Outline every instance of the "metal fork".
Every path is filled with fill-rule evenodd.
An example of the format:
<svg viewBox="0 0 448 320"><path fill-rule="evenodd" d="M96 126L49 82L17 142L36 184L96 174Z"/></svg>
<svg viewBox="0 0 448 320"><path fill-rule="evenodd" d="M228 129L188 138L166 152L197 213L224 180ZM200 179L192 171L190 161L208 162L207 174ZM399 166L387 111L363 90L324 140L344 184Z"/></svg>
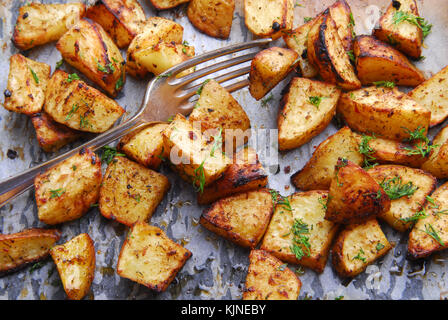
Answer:
<svg viewBox="0 0 448 320"><path fill-rule="evenodd" d="M29 169L17 175L8 178L0 182L0 208L8 202L33 187L35 177L40 173L44 172L67 158L76 154L83 148L90 148L95 151L133 131L152 124L168 120L172 116L178 113L186 115L190 113L194 105L194 101L190 101L200 86L197 82L203 78L224 69L236 66L251 60L257 52L241 55L218 62L181 77L176 77L183 71L195 67L205 62L224 56L257 47L263 47L270 43L272 39L261 39L249 42L225 47L192 58L166 71L149 82L142 105L135 116L117 126L87 142L82 145L39 165ZM214 77L217 82L221 83L249 74L250 67L245 67ZM249 82L247 78L224 87L230 92L238 90L247 86Z"/></svg>

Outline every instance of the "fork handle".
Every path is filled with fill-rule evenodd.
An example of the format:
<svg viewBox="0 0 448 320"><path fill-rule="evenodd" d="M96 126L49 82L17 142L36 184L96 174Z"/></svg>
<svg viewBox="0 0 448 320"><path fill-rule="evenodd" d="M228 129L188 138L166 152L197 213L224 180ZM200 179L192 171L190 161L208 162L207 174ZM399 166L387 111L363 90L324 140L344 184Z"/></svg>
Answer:
<svg viewBox="0 0 448 320"><path fill-rule="evenodd" d="M139 128L143 127L152 123L143 121L139 117L135 117L98 136L93 139L67 152L19 174L8 178L0 182L0 209L8 202L33 187L35 177L39 174L49 169L67 158L76 154L83 148L90 148L94 151L109 143L122 137L128 133Z"/></svg>

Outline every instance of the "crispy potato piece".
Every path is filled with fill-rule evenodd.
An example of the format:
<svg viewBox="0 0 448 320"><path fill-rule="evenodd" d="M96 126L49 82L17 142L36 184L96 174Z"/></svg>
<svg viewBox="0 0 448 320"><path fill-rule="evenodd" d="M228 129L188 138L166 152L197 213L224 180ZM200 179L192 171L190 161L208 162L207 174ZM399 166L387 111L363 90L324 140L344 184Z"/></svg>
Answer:
<svg viewBox="0 0 448 320"><path fill-rule="evenodd" d="M448 178L448 126L446 126L436 135L433 141L434 148L431 153L428 160L423 163L421 167L424 170L430 173L436 177L440 179L444 179Z"/></svg>
<svg viewBox="0 0 448 320"><path fill-rule="evenodd" d="M348 127L344 127L336 133L325 140L317 147L307 164L290 178L292 182L298 189L306 191L313 190L328 190L335 170L335 165L339 158L345 158L358 165L363 164L363 157L358 151L359 149L353 133Z"/></svg>
<svg viewBox="0 0 448 320"><path fill-rule="evenodd" d="M132 228L121 249L117 265L117 271L118 275L144 285L157 292L164 292L178 272L190 257L191 253L190 251L168 238L161 228L149 225L143 222L138 222Z"/></svg>
<svg viewBox="0 0 448 320"><path fill-rule="evenodd" d="M281 36L283 32L291 30L293 26L294 14L294 0L244 0L244 9L245 23L248 29L257 37L270 37L273 39L277 39Z"/></svg>
<svg viewBox="0 0 448 320"><path fill-rule="evenodd" d="M48 256L51 248L60 238L61 234L59 230L53 229L43 229L31 228L18 233L10 234L0 234L0 276L7 273L17 270L30 263L33 263L41 260Z"/></svg>
<svg viewBox="0 0 448 320"><path fill-rule="evenodd" d="M370 217L374 217L390 210L391 205L389 197L376 181L365 171L362 168L346 159L339 159L335 167L335 173L332 179L329 191L329 197L325 218L336 223L348 224L353 223L361 223L365 221Z"/></svg>
<svg viewBox="0 0 448 320"><path fill-rule="evenodd" d="M209 143L209 140L201 134L201 129L193 126L184 116L177 114L174 119L170 124L162 133L165 147L170 153L170 160L176 170L183 179L192 183L203 192L203 188L220 178L230 164L229 160L218 148L215 150L215 143Z"/></svg>
<svg viewBox="0 0 448 320"><path fill-rule="evenodd" d="M246 276L245 289L243 295L243 300L297 300L301 287L301 282L297 275L288 268L279 260L265 251L261 250L252 250L249 257L250 261L247 277Z"/></svg>
<svg viewBox="0 0 448 320"><path fill-rule="evenodd" d="M122 151L131 159L145 166L155 170L158 169L162 161L169 155L163 144L162 132L169 124L158 123L157 124L151 125L137 132L133 132L122 138L117 146L118 150Z"/></svg>
<svg viewBox="0 0 448 320"><path fill-rule="evenodd" d="M255 248L264 234L269 223L273 210L273 203L271 193L266 189L257 190L241 193L219 200L210 207L204 210L200 219L200 224L209 230L243 247Z"/></svg>
<svg viewBox="0 0 448 320"><path fill-rule="evenodd" d="M375 133L378 137L401 141L410 138L409 130L412 132L418 129L424 129L428 133L431 112L414 101L405 94L396 89L369 87L347 93L343 93L340 98L338 103L337 112L341 114L348 125L353 129L357 131L369 134Z"/></svg>
<svg viewBox="0 0 448 320"><path fill-rule="evenodd" d="M272 218L261 245L261 249L269 252L281 260L287 262L304 266L310 268L319 273L322 273L325 267L331 243L333 238L338 230L338 226L334 223L324 219L325 213L325 204L329 195L327 191L309 191L307 192L298 192L288 197L291 211L285 205L277 204ZM308 233L304 234L308 239L310 246L308 251L306 247L293 243L294 234L292 229L297 222L301 224L308 229ZM303 257L300 260L293 251L293 247L299 247L303 253Z"/></svg>
<svg viewBox="0 0 448 320"><path fill-rule="evenodd" d="M390 81L398 85L415 87L425 81L425 77L423 73L412 64L405 55L400 52L389 45L373 38L372 36L363 35L356 37L354 44L354 53L356 61L356 65L357 75L363 85L368 85L378 81Z"/></svg>
<svg viewBox="0 0 448 320"><path fill-rule="evenodd" d="M50 225L56 224L77 219L84 215L89 209L91 205L96 203L99 197L100 187L102 177L101 166L101 162L98 156L89 149L82 148L79 153L65 160L43 173L36 176L34 183L35 189L35 195L39 220Z"/></svg>
<svg viewBox="0 0 448 320"><path fill-rule="evenodd" d="M161 10L173 8L182 4L191 1L189 0L150 0L150 1L155 8L159 10Z"/></svg>
<svg viewBox="0 0 448 320"><path fill-rule="evenodd" d="M140 30L141 25L146 19L143 9L137 0L99 0L94 6L90 7L87 11L86 17L91 19L100 24L111 37L119 48L127 47Z"/></svg>
<svg viewBox="0 0 448 320"><path fill-rule="evenodd" d="M354 68L344 47L344 43L339 36L336 24L329 12L326 12L316 19L308 35L307 51L309 60L319 71L319 73L326 82L339 85L346 90L354 90L362 87L359 80L356 76Z"/></svg>
<svg viewBox="0 0 448 320"><path fill-rule="evenodd" d="M122 107L118 105L115 101L109 98L94 88L89 86L83 81L74 79L66 73L61 70L56 70L49 82L46 93L44 109L56 122L63 124L73 129L88 132L100 133L109 129L125 111Z"/></svg>
<svg viewBox="0 0 448 320"><path fill-rule="evenodd" d="M253 190L265 187L268 182L268 177L263 167L259 161L255 150L249 147L245 147L237 153L235 155L232 163L223 174L221 178L217 180L213 183L206 187L202 193L198 193L197 200L198 204L209 204L217 200L230 195Z"/></svg>
<svg viewBox="0 0 448 320"><path fill-rule="evenodd" d="M409 96L422 106L431 111L431 120L430 125L431 127L442 123L448 116L448 67L448 65L431 78L421 84L412 91L408 93Z"/></svg>
<svg viewBox="0 0 448 320"><path fill-rule="evenodd" d="M226 150L236 150L237 147L246 143L250 135L250 131L246 132L250 127L250 120L244 110L228 91L222 87L219 83L214 80L205 82L200 90L200 96L194 108L189 117L189 121L193 123L196 121L200 122L202 131L211 130L222 129L221 134L222 141L225 145Z"/></svg>
<svg viewBox="0 0 448 320"><path fill-rule="evenodd" d="M102 215L107 218L115 220L128 226L132 226L136 222L149 220L159 204L163 199L170 187L170 182L165 176L123 157L117 156L112 161L107 168L100 191L99 208Z"/></svg>
<svg viewBox="0 0 448 320"><path fill-rule="evenodd" d="M249 77L249 93L257 100L261 99L292 71L297 64L298 53L293 50L277 47L272 47L261 51L252 59Z"/></svg>
<svg viewBox="0 0 448 320"><path fill-rule="evenodd" d="M32 116L31 120L36 132L36 136L39 144L42 149L46 152L54 152L58 150L62 147L71 142L74 141L82 136L82 133L74 130L58 123L53 120L47 113L43 112Z"/></svg>
<svg viewBox="0 0 448 320"><path fill-rule="evenodd" d="M394 23L394 16L399 11L410 13L418 17L419 15L417 4L415 0L399 0L399 8L395 8L393 3L390 4L383 16L379 19L379 24L373 31L373 35L380 40L388 43L409 56L416 59L420 57L422 52L423 36L422 30L418 26L408 22L407 20L399 23Z"/></svg>
<svg viewBox="0 0 448 320"><path fill-rule="evenodd" d="M228 39L231 30L233 19L233 15L235 7L235 0L191 0L189 4L187 12L188 18L193 25L202 32L210 36L223 39Z"/></svg>
<svg viewBox="0 0 448 320"><path fill-rule="evenodd" d="M344 230L339 234L332 248L332 263L334 268L341 277L354 277L364 271L367 267L370 264L387 254L392 247L382 231L376 219L371 219L360 224L353 224L346 226Z"/></svg>
<svg viewBox="0 0 448 320"><path fill-rule="evenodd" d="M5 91L5 100L3 105L7 110L30 115L40 112L44 103L45 97L45 92L49 78L50 78L51 68L49 65L29 59L20 54L15 54L10 57L10 68L8 78L7 88Z"/></svg>
<svg viewBox="0 0 448 320"><path fill-rule="evenodd" d="M350 51L353 47L354 33L354 29L355 23L353 19L353 15L350 7L346 0L339 0L329 7L329 13L334 21L336 25L338 34L343 44L345 51Z"/></svg>
<svg viewBox="0 0 448 320"><path fill-rule="evenodd" d="M448 207L448 182L437 188L431 196L432 201L426 203L424 212L426 216L421 217L417 221L409 235L408 246L408 252L410 256L417 259L420 258L424 258L438 251L445 250L448 246L448 217L447 213Z"/></svg>
<svg viewBox="0 0 448 320"><path fill-rule="evenodd" d="M111 96L114 98L123 87L125 82L125 62L119 50L110 37L99 24L91 20L85 19L81 19L78 23L69 29L59 40L56 45L64 60L71 65L82 72L85 76L98 85Z"/></svg>
<svg viewBox="0 0 448 320"><path fill-rule="evenodd" d="M403 232L409 229L413 224L411 219L423 206L426 201L426 197L430 195L437 185L437 179L425 171L418 169L414 169L402 166L394 165L381 165L368 170L368 174L380 184L385 191L391 193L391 206L389 211L381 213L379 217L388 223L392 227L397 230ZM410 190L405 196L399 197L400 193L405 191L406 185Z"/></svg>
<svg viewBox="0 0 448 320"><path fill-rule="evenodd" d="M281 103L283 105L277 119L278 127L278 140L279 150L282 151L297 148L306 143L325 129L329 124L335 113L337 104L341 91L334 85L304 78L292 78L288 92L284 96Z"/></svg>
<svg viewBox="0 0 448 320"><path fill-rule="evenodd" d="M126 71L135 78L143 78L148 74L148 70L137 62L135 58L135 54L144 49L153 47L161 41L178 44L182 43L183 35L183 27L179 24L171 20L160 17L151 17L145 21L139 32L132 41L129 46L127 52Z"/></svg>
<svg viewBox="0 0 448 320"><path fill-rule="evenodd" d="M30 3L19 8L19 12L12 39L16 47L21 50L27 50L39 45L58 40L69 28L80 20L85 14L86 7L84 3L48 4Z"/></svg>
<svg viewBox="0 0 448 320"><path fill-rule="evenodd" d="M86 233L82 233L64 244L53 247L50 252L53 259L57 267L58 272L62 281L65 292L70 300L80 300L89 292L92 281L93 282L95 271L95 251L94 244L90 236Z"/></svg>

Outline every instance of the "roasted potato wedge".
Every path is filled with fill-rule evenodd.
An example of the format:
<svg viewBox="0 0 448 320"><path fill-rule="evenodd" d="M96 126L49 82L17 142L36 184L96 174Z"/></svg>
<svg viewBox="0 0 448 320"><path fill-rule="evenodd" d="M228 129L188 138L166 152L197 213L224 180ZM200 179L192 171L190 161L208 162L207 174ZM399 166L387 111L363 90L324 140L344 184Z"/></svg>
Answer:
<svg viewBox="0 0 448 320"><path fill-rule="evenodd" d="M284 96L281 102L282 106L277 118L278 128L278 142L279 150L283 151L297 148L306 143L325 129L335 114L337 104L341 91L334 85L304 78L292 78L288 91Z"/></svg>
<svg viewBox="0 0 448 320"><path fill-rule="evenodd" d="M102 184L100 191L99 208L102 215L107 218L115 220L128 226L131 226L137 222L149 220L159 204L163 199L170 187L170 182L165 176L150 169L146 168L139 164L120 156L116 156L108 166Z"/></svg>
<svg viewBox="0 0 448 320"><path fill-rule="evenodd" d="M95 270L95 250L93 241L87 233L84 233L77 236L64 244L53 247L50 252L53 259L57 267L58 272L62 281L65 292L70 300L81 300L89 291L94 278Z"/></svg>
<svg viewBox="0 0 448 320"><path fill-rule="evenodd" d="M168 238L161 228L149 225L143 222L138 222L133 226L124 243L121 249L117 265L117 271L118 275L144 285L157 292L164 292L178 272L190 257L191 253L190 251Z"/></svg>
<svg viewBox="0 0 448 320"><path fill-rule="evenodd" d="M297 300L300 293L301 286L301 282L297 275L288 268L279 260L267 252L262 250L252 250L249 257L250 262L245 284L245 289L243 295L243 300Z"/></svg>
<svg viewBox="0 0 448 320"><path fill-rule="evenodd" d="M51 248L60 238L61 234L59 230L53 229L40 229L35 228L31 229L28 229L18 233L10 234L0 234L0 276L7 273L15 271L28 264L36 262L41 260L48 256Z"/></svg>
<svg viewBox="0 0 448 320"><path fill-rule="evenodd" d="M118 48L110 37L98 23L88 19L81 19L78 23L69 29L59 40L56 45L64 60L71 65L82 72L85 76L95 83L111 96L114 98L123 87L125 82L125 62Z"/></svg>
<svg viewBox="0 0 448 320"><path fill-rule="evenodd" d="M70 75L60 70L56 70L48 83L48 87L46 93L44 109L55 121L73 129L81 131L97 133L103 132L109 129L118 119L126 111L113 100L109 98L94 88L89 86L85 82L76 79L75 74Z"/></svg>
<svg viewBox="0 0 448 320"><path fill-rule="evenodd" d="M277 47L272 47L261 51L254 57L251 63L251 68L249 74L249 93L257 100L261 99L292 71L297 64L298 53L293 50Z"/></svg>
<svg viewBox="0 0 448 320"><path fill-rule="evenodd" d="M4 93L5 96L5 100L3 105L7 110L30 115L40 112L44 103L47 84L50 77L51 69L49 65L29 59L20 54L15 54L10 57L10 68L8 78L7 88Z"/></svg>
<svg viewBox="0 0 448 320"><path fill-rule="evenodd" d="M353 16L351 9L347 1L343 0L337 0L333 5L329 7L329 13L335 23L337 28L337 32L343 44L345 51L349 51L353 49L354 31L355 22Z"/></svg>
<svg viewBox="0 0 448 320"><path fill-rule="evenodd" d="M250 136L250 120L244 110L228 91L222 87L219 83L214 80L210 80L203 84L200 90L200 96L194 108L189 117L190 123L199 122L203 131L210 130L210 134L219 127L219 132L214 135L221 134L221 139L225 146L226 153L232 153L239 146L245 144Z"/></svg>
<svg viewBox="0 0 448 320"><path fill-rule="evenodd" d="M440 179L444 179L448 178L448 126L446 126L436 135L432 143L434 148L430 154L429 159L422 164L421 168L426 171L430 173L436 177Z"/></svg>
<svg viewBox="0 0 448 320"><path fill-rule="evenodd" d="M157 124L151 125L139 131L131 133L121 139L117 147L121 151L125 153L128 157L144 166L155 170L159 168L160 165L169 155L163 144L162 132L169 124L158 123Z"/></svg>
<svg viewBox="0 0 448 320"><path fill-rule="evenodd" d="M448 182L437 188L431 196L431 200L426 203L422 216L420 216L409 235L408 246L408 252L411 257L416 258L424 258L438 251L445 250L448 246Z"/></svg>
<svg viewBox="0 0 448 320"><path fill-rule="evenodd" d="M274 39L280 38L283 32L291 30L293 26L294 14L294 0L244 0L244 9L245 23L248 29L257 37L270 37Z"/></svg>
<svg viewBox="0 0 448 320"><path fill-rule="evenodd" d="M427 133L430 121L431 112L414 101L405 94L396 89L369 87L347 93L343 93L340 98L338 103L337 112L340 113L348 125L353 129L357 131L369 134L374 134L379 137L393 140L402 141L410 138L409 132L424 129Z"/></svg>
<svg viewBox="0 0 448 320"><path fill-rule="evenodd" d="M269 223L273 210L273 204L272 197L268 189L261 189L259 190L251 191L230 196L219 200L210 207L204 210L200 219L200 224L209 230L243 247L255 248L263 236Z"/></svg>
<svg viewBox="0 0 448 320"><path fill-rule="evenodd" d="M397 85L415 87L425 81L425 77L423 73L412 64L405 55L400 52L389 45L378 40L371 36L363 35L356 37L354 44L354 52L356 64L357 75L363 85L368 85L378 81L389 81L393 82Z"/></svg>
<svg viewBox="0 0 448 320"><path fill-rule="evenodd" d="M191 0L188 7L187 14L190 21L197 29L206 34L213 37L224 39L228 38L231 30L233 19L233 14L235 7L235 0Z"/></svg>
<svg viewBox="0 0 448 320"><path fill-rule="evenodd" d="M363 164L363 156L358 151L358 146L353 133L348 127L343 127L339 131L322 142L316 149L307 164L290 178L292 182L298 189L306 191L315 190L328 190L335 171L335 165L339 158L345 158L358 165Z"/></svg>
<svg viewBox="0 0 448 320"><path fill-rule="evenodd" d="M82 133L60 124L56 122L45 112L41 112L32 116L31 120L36 132L36 137L41 148L46 152L54 152L58 150L62 147L71 142L81 137Z"/></svg>
<svg viewBox="0 0 448 320"><path fill-rule="evenodd" d="M119 48L127 47L140 30L142 24L146 19L143 9L137 0L101 0L96 2L96 4L87 10L86 17L93 20L102 26L104 30L108 33Z"/></svg>
<svg viewBox="0 0 448 320"><path fill-rule="evenodd" d="M317 67L319 73L325 81L339 86L346 90L353 90L361 88L361 83L357 77L354 68L344 47L344 44L339 36L337 26L330 13L326 12L316 19L308 35L307 49L308 58L313 65Z"/></svg>
<svg viewBox="0 0 448 320"><path fill-rule="evenodd" d="M422 106L431 111L431 118L430 125L431 127L442 123L448 116L448 67L445 67L435 75L415 88L415 89L408 93L409 96Z"/></svg>
<svg viewBox="0 0 448 320"><path fill-rule="evenodd" d="M421 209L426 201L426 197L430 195L437 185L437 179L423 170L410 168L396 165L381 165L368 170L368 174L378 182L391 200L390 210L382 213L378 216L385 221L392 227L397 230L403 232L412 227L416 215Z"/></svg>
<svg viewBox="0 0 448 320"><path fill-rule="evenodd" d="M198 204L209 204L217 200L233 194L254 190L265 187L268 182L268 177L263 167L259 161L255 150L249 147L245 147L237 153L235 155L232 163L223 174L221 178L217 180L213 183L206 187L202 193L198 193L197 200Z"/></svg>
<svg viewBox="0 0 448 320"><path fill-rule="evenodd" d="M346 159L339 159L335 167L335 173L332 179L330 186L325 219L337 223L345 224L356 223L361 223L372 217L382 214L390 210L391 204L389 197L381 187L367 172L357 165Z"/></svg>
<svg viewBox="0 0 448 320"><path fill-rule="evenodd" d="M191 1L189 0L150 0L150 1L154 7L158 10L161 10L173 8L182 4Z"/></svg>
<svg viewBox="0 0 448 320"><path fill-rule="evenodd" d="M65 160L43 173L36 176L34 183L35 189L35 196L37 207L39 220L47 224L52 225L77 219L84 215L88 211L92 204L96 203L99 197L100 187L102 177L101 166L101 161L98 156L89 149L82 148L79 153Z"/></svg>
<svg viewBox="0 0 448 320"><path fill-rule="evenodd" d="M298 192L288 197L290 207L279 203L276 207L272 218L261 245L261 249L269 252L281 260L287 262L301 265L310 268L319 273L322 273L325 267L331 243L333 238L338 230L338 226L334 223L324 219L326 203L328 198L328 191L309 191L307 192ZM308 247L303 244L298 243L293 239L301 237L308 238L303 242L309 244ZM302 234L295 230L303 230Z"/></svg>
<svg viewBox="0 0 448 320"><path fill-rule="evenodd" d="M367 267L370 264L387 254L392 247L382 231L376 219L371 219L360 224L353 224L346 226L344 230L338 235L332 248L332 263L334 268L341 277L354 277L364 271Z"/></svg>
<svg viewBox="0 0 448 320"><path fill-rule="evenodd" d="M419 17L419 13L416 0L400 0L390 4L386 11L380 19L377 27L373 31L373 35L381 41L388 43L407 55L415 59L419 58L422 52L423 34L420 27L407 21L403 21L399 23L395 23L395 16L399 10L400 11L413 14L414 16Z"/></svg>
<svg viewBox="0 0 448 320"><path fill-rule="evenodd" d="M12 39L16 47L21 50L27 50L36 46L57 40L73 25L77 23L80 19L84 17L86 8L84 3L48 4L34 3L30 3L20 7Z"/></svg>

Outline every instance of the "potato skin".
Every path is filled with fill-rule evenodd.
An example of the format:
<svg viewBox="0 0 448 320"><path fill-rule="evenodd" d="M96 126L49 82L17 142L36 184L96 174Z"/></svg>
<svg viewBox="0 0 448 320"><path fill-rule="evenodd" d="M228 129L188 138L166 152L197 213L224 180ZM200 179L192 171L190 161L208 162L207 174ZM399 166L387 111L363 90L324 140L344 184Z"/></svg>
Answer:
<svg viewBox="0 0 448 320"><path fill-rule="evenodd" d="M19 12L12 39L16 47L21 50L27 50L39 45L58 40L69 28L79 20L84 17L86 8L84 3L49 4L31 3L19 8Z"/></svg>
<svg viewBox="0 0 448 320"><path fill-rule="evenodd" d="M88 211L92 204L96 203L99 197L100 186L102 177L101 168L101 161L99 157L89 149L81 149L79 153L63 161L42 174L37 175L34 182L35 190L35 195L39 220L47 224L52 225L77 219L84 215Z"/></svg>
<svg viewBox="0 0 448 320"><path fill-rule="evenodd" d="M159 10L170 9L180 5L181 4L191 1L189 0L150 0L151 4L157 9Z"/></svg>
<svg viewBox="0 0 448 320"><path fill-rule="evenodd" d="M343 44L345 51L350 51L353 47L353 33L354 26L352 23L351 18L353 17L351 9L347 1L343 0L337 0L333 5L329 7L329 13L334 21L336 25L338 34Z"/></svg>
<svg viewBox="0 0 448 320"><path fill-rule="evenodd" d="M436 135L433 141L433 145L436 146L431 152L428 159L422 164L421 168L426 171L430 173L436 177L440 179L444 179L448 178L448 126L446 126Z"/></svg>
<svg viewBox="0 0 448 320"><path fill-rule="evenodd" d="M0 234L0 276L20 269L28 264L36 262L41 260L48 256L51 248L60 238L61 234L59 230L53 229L43 229L33 228L31 229L27 229L17 233L11 234Z"/></svg>

